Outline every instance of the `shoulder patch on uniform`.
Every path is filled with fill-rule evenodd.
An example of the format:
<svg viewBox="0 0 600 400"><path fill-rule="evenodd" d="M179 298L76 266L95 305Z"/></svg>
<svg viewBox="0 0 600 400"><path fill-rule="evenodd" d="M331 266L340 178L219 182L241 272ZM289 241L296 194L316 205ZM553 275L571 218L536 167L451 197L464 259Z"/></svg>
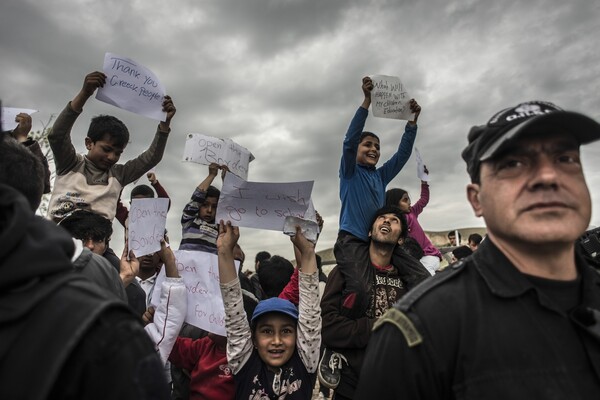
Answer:
<svg viewBox="0 0 600 400"><path fill-rule="evenodd" d="M404 313L409 310L413 303L417 301L422 295L434 288L455 277L463 271L467 266L468 262L465 262L471 258L469 257L452 264L439 273L423 281L401 298L395 307Z"/></svg>
<svg viewBox="0 0 600 400"><path fill-rule="evenodd" d="M399 329L405 338L409 347L413 347L421 343L422 343L422 337L410 319L402 312L395 308L391 308L381 317L376 321L373 327L373 331L377 330L385 323L390 323Z"/></svg>

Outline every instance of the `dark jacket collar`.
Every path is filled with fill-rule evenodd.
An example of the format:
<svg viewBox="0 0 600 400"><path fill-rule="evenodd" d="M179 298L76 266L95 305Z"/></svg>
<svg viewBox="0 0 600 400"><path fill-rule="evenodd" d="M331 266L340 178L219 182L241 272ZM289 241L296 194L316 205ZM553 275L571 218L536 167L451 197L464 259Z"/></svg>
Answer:
<svg viewBox="0 0 600 400"><path fill-rule="evenodd" d="M536 290L534 285L518 270L496 246L489 237L480 244L478 249L472 256L475 266L492 293L501 297L517 297L522 295L529 290ZM576 264L583 283L582 296L582 303L595 302L600 301L600 275L588 265L580 254L576 253ZM539 296L541 303L549 307L544 300L544 296Z"/></svg>

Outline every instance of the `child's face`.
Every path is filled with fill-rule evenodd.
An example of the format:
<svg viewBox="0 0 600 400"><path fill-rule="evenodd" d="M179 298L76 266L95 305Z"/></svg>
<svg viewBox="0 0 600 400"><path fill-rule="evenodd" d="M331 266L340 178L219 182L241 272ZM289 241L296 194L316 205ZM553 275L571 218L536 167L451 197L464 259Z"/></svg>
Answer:
<svg viewBox="0 0 600 400"><path fill-rule="evenodd" d="M405 213L409 213L410 211L411 206L411 202L410 198L407 193L404 193L398 204L398 206L401 210L401 211Z"/></svg>
<svg viewBox="0 0 600 400"><path fill-rule="evenodd" d="M259 319L256 326L253 339L254 344L258 351L259 356L268 367L275 370L281 367L292 357L296 344L296 320L286 315L276 312L266 314Z"/></svg>
<svg viewBox="0 0 600 400"><path fill-rule="evenodd" d="M376 166L380 156L380 144L378 139L374 137L370 136L365 136L358 146L356 159L356 163L361 165L370 166Z"/></svg>
<svg viewBox="0 0 600 400"><path fill-rule="evenodd" d="M218 199L214 197L207 197L204 202L204 203L200 205L199 214L200 218L205 221L209 223L214 223L216 214Z"/></svg>
<svg viewBox="0 0 600 400"><path fill-rule="evenodd" d="M158 252L139 257L138 258L140 270L157 272L161 264L160 256Z"/></svg>
<svg viewBox="0 0 600 400"><path fill-rule="evenodd" d="M108 170L116 163L117 163L125 147L118 146L112 138L106 133L101 140L94 142L87 136L85 140L85 144L88 151L87 158L95 164L99 168L103 170Z"/></svg>
<svg viewBox="0 0 600 400"><path fill-rule="evenodd" d="M101 240L97 241L90 238L89 239L83 240L82 239L83 245L83 246L87 248L94 253L99 255L103 255L105 253L107 246L107 244L105 240Z"/></svg>

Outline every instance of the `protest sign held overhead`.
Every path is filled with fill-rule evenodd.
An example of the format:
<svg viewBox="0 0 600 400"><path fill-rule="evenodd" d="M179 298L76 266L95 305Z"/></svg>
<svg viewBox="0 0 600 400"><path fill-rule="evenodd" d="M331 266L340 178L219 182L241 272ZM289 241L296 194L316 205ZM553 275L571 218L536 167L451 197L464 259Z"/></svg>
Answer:
<svg viewBox="0 0 600 400"><path fill-rule="evenodd" d="M160 240L164 237L169 199L165 198L151 198L149 199L133 199L129 213L128 236L128 248L133 251L136 257L153 253L160 250Z"/></svg>
<svg viewBox="0 0 600 400"><path fill-rule="evenodd" d="M187 290L187 309L186 322L205 330L226 337L224 307L219 284L218 256L214 254L197 251L174 250L178 272L183 280ZM151 304L155 306L159 305L162 283L165 279L164 267L158 275L155 284L155 289L152 295ZM239 271L239 261L235 260L235 266Z"/></svg>
<svg viewBox="0 0 600 400"><path fill-rule="evenodd" d="M430 179L429 175L425 170L425 164L419 151L415 146L414 150L416 159L417 169L417 177L422 181L428 182Z"/></svg>
<svg viewBox="0 0 600 400"><path fill-rule="evenodd" d="M37 112L39 110L21 108L5 107L1 107L1 126L3 130L11 130L17 127L18 124L15 120L16 116L21 113L29 114L30 115Z"/></svg>
<svg viewBox="0 0 600 400"><path fill-rule="evenodd" d="M410 111L409 102L411 98L407 92L404 86L398 77L379 75L375 75L371 78L373 83L373 89L371 93L371 104L373 115L376 117L407 120L413 120L414 114Z"/></svg>
<svg viewBox="0 0 600 400"><path fill-rule="evenodd" d="M122 109L163 122L166 118L166 114L162 109L162 103L166 92L163 86L155 74L147 68L131 59L107 52L104 59L103 71L106 75L106 84L97 90L96 99L102 101Z"/></svg>
<svg viewBox="0 0 600 400"><path fill-rule="evenodd" d="M232 174L227 173L223 182L216 215L216 221L229 221L236 226L283 231L285 220L288 216L305 218L309 207L313 181L284 183L247 182Z"/></svg>
<svg viewBox="0 0 600 400"><path fill-rule="evenodd" d="M236 143L230 139L222 139L201 134L195 133L190 133L187 137L182 160L207 165L215 163L221 166L226 165L229 169L229 171L247 181L249 164L255 157L244 147Z"/></svg>

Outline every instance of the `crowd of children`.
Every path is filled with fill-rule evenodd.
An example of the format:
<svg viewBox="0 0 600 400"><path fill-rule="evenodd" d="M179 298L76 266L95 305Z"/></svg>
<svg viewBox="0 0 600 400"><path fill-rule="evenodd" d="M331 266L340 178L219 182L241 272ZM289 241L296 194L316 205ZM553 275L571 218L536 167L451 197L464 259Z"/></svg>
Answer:
<svg viewBox="0 0 600 400"><path fill-rule="evenodd" d="M224 165L210 164L206 178L195 188L190 200L183 208L181 220L182 239L178 249L217 254L221 292L225 311L226 337L184 324L186 312L186 287L177 270L175 256L165 237L158 252L140 258L127 249L118 258L110 247L113 218L117 219L126 230L128 225L128 210L121 200L122 189L146 174L151 187L141 183L131 190L131 200L141 198L170 198L152 170L162 159L176 111L172 98L165 96L162 106L167 118L159 124L148 150L123 164L117 163L130 138L127 127L115 117L103 115L92 118L85 141L86 155L77 154L71 140L71 130L89 98L106 83L106 74L94 71L85 77L82 88L60 113L48 138L55 159L56 171L47 216L72 237L74 249L70 257L76 271L116 298L129 303L151 340L172 387L171 398L212 399L311 399L319 377L321 389L319 397L329 396L329 389L337 390L346 359L344 349L330 343L322 343L321 298L326 293L339 304L334 306L337 320L352 321L338 326L349 326L366 317L368 327L407 291L437 271L442 257L440 251L429 241L417 219L429 200L429 183L422 181L420 199L413 205L403 189L385 189L409 159L417 133L417 121L422 109L414 99L408 104L415 118L406 124L397 152L379 168L380 140L376 134L364 131L374 83L367 76L362 81L363 101L351 122L343 142L339 174L341 207L338 238L334 250L338 266L335 282L325 289L327 278L320 269L320 258L315 253L315 244L305 238L299 226L291 237L297 266L284 258L264 252L257 254L255 264L256 273L250 278L235 267L234 260L243 263L245 256L238 244L239 229L228 221L215 221L220 192L212 183L220 172L223 179L228 170ZM11 136L31 153L34 160L41 165L34 176L45 194L50 191L49 168L38 144L27 137L31 127L31 117L19 113L16 130L4 133L0 146L7 146ZM34 183L14 180L7 166L3 165L0 183L14 187L26 196L34 210L42 193L27 188ZM361 350L349 365L354 375L344 394L335 390L334 399L350 398L359 378ZM160 268L165 270L166 278L162 284L160 304L150 306ZM335 324L323 326L323 337L351 336L351 332L328 332ZM171 370L183 370L183 379L171 377ZM317 213L320 230L324 222ZM381 301L380 292L388 297ZM409 240L416 252L410 251Z"/></svg>

